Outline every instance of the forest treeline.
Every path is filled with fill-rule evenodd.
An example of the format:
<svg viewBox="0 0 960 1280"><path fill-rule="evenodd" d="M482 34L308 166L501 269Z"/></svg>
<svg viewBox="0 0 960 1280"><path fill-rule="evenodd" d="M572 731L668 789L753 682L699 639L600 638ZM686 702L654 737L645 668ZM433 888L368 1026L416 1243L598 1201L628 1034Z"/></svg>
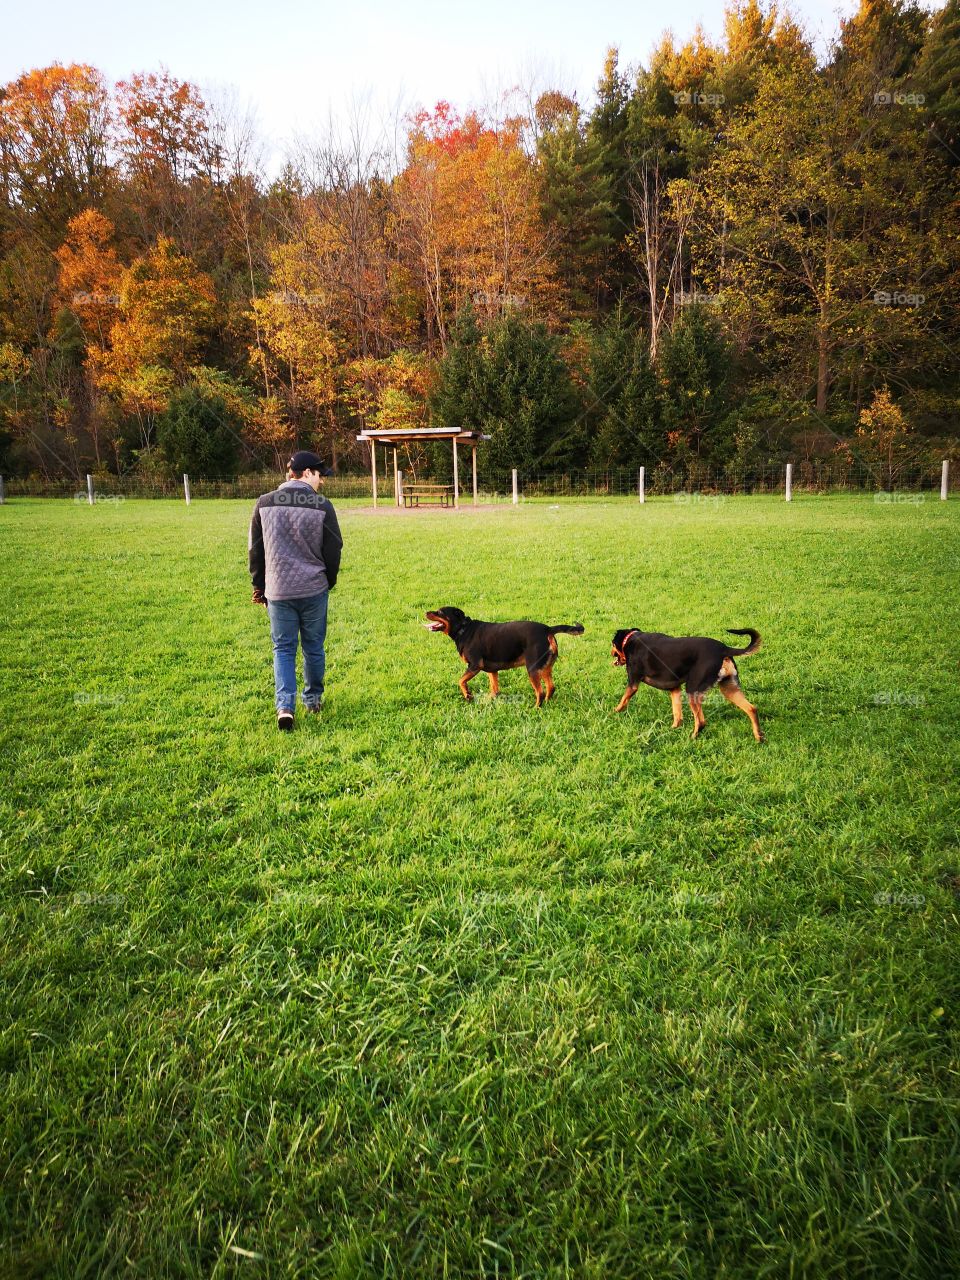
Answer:
<svg viewBox="0 0 960 1280"><path fill-rule="evenodd" d="M821 57L791 15L749 0L727 9L722 39L664 37L645 66L624 68L611 47L589 107L550 87L459 113L446 102L404 117L396 145L372 139L356 118L325 138L301 143L275 178L264 178L250 122L166 71L137 73L114 85L87 64L31 69L0 91L0 472L50 477L96 471L224 475L277 463L292 446L315 446L343 470L366 464L360 428L459 424L491 435L482 462L491 468L680 466L693 459L723 467L820 458L871 464L957 455L960 256L960 0L931 13L909 0L864 0Z"/></svg>

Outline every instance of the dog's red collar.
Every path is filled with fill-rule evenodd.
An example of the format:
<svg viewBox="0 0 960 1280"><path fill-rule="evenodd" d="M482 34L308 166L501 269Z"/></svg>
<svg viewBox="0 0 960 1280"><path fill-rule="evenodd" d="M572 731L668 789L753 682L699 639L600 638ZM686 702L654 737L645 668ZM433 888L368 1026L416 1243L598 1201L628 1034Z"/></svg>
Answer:
<svg viewBox="0 0 960 1280"><path fill-rule="evenodd" d="M627 643L632 636L639 633L637 628L627 633L619 650L614 645L614 651L619 661L618 665L625 665L626 661L625 652Z"/></svg>

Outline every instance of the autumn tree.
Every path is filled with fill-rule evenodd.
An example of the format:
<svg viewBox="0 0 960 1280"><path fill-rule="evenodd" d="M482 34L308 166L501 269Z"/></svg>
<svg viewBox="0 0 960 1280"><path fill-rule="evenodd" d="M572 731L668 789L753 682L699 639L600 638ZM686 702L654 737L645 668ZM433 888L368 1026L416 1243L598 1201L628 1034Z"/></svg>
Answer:
<svg viewBox="0 0 960 1280"><path fill-rule="evenodd" d="M212 244L219 238L214 224L220 204L216 187L220 172L221 152L210 135L208 109L196 86L162 72L136 75L118 83L116 91L116 135L128 196L128 206L135 216L135 229L142 243L151 244L159 235L175 239L183 249L212 267L216 255Z"/></svg>
<svg viewBox="0 0 960 1280"><path fill-rule="evenodd" d="M910 297L934 292L937 277L950 272L951 235L932 199L931 176L935 167L917 127L918 107L890 108L873 88L879 80L861 78L856 60L841 59L819 74L810 58L762 72L753 109L732 121L724 147L714 155L704 187L697 260L700 276L750 335L751 354L771 377L786 373L796 396L812 399L814 410L823 419L832 389L842 388L857 404L879 376L895 376L890 365L903 367L924 347L923 330L935 313L884 301L885 295Z"/></svg>
<svg viewBox="0 0 960 1280"><path fill-rule="evenodd" d="M461 119L447 103L440 103L432 113L420 112L412 120L406 167L395 181L392 232L421 297L427 350L432 354L446 349L448 325L468 298L488 318L510 309L528 307L535 313L549 312L557 303L548 235L539 214L537 177L521 143L522 122L514 118L495 125L485 125L475 113Z"/></svg>
<svg viewBox="0 0 960 1280"><path fill-rule="evenodd" d="M0 89L0 176L4 197L4 214L18 225L39 236L52 249L61 243L68 220L85 207L99 207L113 179L108 154L110 115L109 95L102 73L86 64L54 65L23 74Z"/></svg>
<svg viewBox="0 0 960 1280"><path fill-rule="evenodd" d="M856 432L852 440L838 445L837 450L850 464L857 460L871 471L879 486L885 489L893 489L907 467L917 461L918 451L913 431L899 405L895 403L888 387L884 386L877 389L870 405L861 411Z"/></svg>
<svg viewBox="0 0 960 1280"><path fill-rule="evenodd" d="M214 323L216 299L212 281L177 250L172 240L160 237L153 249L121 273L117 317L111 328L109 350L91 352L96 382L138 426L140 446L145 455L150 453L157 417L163 412L175 387L188 381L191 371L201 363L203 348Z"/></svg>

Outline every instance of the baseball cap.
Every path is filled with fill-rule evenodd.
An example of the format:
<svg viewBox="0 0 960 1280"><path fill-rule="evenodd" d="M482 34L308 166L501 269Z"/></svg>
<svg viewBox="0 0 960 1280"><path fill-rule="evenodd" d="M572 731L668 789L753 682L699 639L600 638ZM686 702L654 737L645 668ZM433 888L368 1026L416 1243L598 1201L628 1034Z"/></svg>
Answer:
<svg viewBox="0 0 960 1280"><path fill-rule="evenodd" d="M331 476L333 472L316 453L308 450L299 450L292 455L287 465L291 471L301 472L307 469L315 470L323 476Z"/></svg>

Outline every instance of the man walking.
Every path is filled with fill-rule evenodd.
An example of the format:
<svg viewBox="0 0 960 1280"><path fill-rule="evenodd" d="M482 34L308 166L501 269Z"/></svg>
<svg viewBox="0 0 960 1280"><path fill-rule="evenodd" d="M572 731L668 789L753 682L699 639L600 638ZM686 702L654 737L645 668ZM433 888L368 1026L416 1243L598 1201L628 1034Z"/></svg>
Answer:
<svg viewBox="0 0 960 1280"><path fill-rule="evenodd" d="M301 449L290 458L284 484L257 499L249 531L249 565L253 586L253 602L267 606L271 624L278 729L292 731L296 701L296 661L298 636L303 649L304 669L303 706L307 711L319 712L323 700L328 593L335 586L340 564L342 541L337 516L330 502L319 491L325 476L331 473L315 453Z"/></svg>

